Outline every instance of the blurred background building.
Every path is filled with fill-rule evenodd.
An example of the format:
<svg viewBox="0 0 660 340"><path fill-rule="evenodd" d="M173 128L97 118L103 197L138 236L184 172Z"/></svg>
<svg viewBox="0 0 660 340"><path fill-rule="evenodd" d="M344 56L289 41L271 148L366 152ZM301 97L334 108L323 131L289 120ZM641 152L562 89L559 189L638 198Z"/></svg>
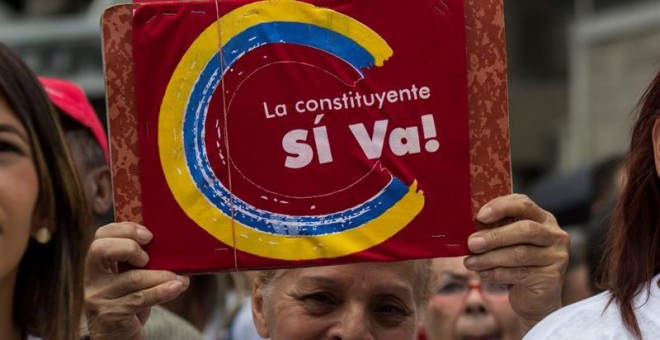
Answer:
<svg viewBox="0 0 660 340"><path fill-rule="evenodd" d="M540 175L549 172L565 172L597 161L625 149L629 124L629 115L642 91L660 65L660 2L653 0L505 0L509 69L511 138L514 171L523 186Z"/></svg>
<svg viewBox="0 0 660 340"><path fill-rule="evenodd" d="M21 56L38 75L65 78L80 84L87 92L98 112L104 114L104 87L100 33L100 18L104 9L114 4L131 1L95 0L0 0L0 41L6 44Z"/></svg>
<svg viewBox="0 0 660 340"><path fill-rule="evenodd" d="M625 151L630 125L630 115L644 88L660 65L660 0L504 0L507 32L512 157L515 192L532 192L543 206L548 196L566 195L559 201L586 199L593 191L593 167L602 160ZM0 39L22 55L38 74L67 78L81 84L87 91L99 111L104 113L102 63L99 22L103 9L113 4L130 1L96 0L0 0Z"/></svg>
<svg viewBox="0 0 660 340"><path fill-rule="evenodd" d="M515 191L527 193L541 205L555 213L562 224L585 224L592 212L591 203L604 193L615 194L616 190L601 186L614 186L612 178L602 179L606 175L616 176L616 162L611 162L626 150L635 106L642 93L660 67L660 0L504 0L507 29L511 138L511 146Z"/></svg>

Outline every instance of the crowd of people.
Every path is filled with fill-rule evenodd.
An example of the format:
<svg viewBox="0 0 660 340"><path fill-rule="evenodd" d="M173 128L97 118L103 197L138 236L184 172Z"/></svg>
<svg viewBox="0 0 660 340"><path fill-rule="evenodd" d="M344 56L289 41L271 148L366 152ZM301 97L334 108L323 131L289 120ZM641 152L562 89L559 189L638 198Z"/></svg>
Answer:
<svg viewBox="0 0 660 340"><path fill-rule="evenodd" d="M553 216L524 195L515 194L494 199L482 207L476 217L483 224L499 226L475 232L467 240L471 256L387 263L365 263L270 270L248 274L219 290L221 279L209 279L211 284L194 283L196 279L166 271L141 269L150 260L143 248L154 237L147 227L126 220L110 224L111 182L107 162L107 135L80 87L63 80L36 77L14 53L0 43L0 333L3 339L220 339L482 339L660 339L660 154L660 72L642 98L624 165L625 182L603 244L599 270L592 277L604 292L562 308L562 290L569 261L569 237ZM202 306L197 318L171 303L189 289L212 289L219 306ZM136 269L118 271L126 263Z"/></svg>

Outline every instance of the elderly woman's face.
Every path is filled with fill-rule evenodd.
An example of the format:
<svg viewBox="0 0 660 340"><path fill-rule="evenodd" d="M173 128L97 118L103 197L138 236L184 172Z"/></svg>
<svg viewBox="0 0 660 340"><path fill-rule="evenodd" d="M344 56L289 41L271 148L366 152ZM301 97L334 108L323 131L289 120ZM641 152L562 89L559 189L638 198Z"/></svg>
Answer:
<svg viewBox="0 0 660 340"><path fill-rule="evenodd" d="M415 339L418 316L417 306L415 302L415 273L414 266L404 263L371 263L281 270L270 284L270 289L263 290L258 286L253 295L253 312L258 332L263 337L275 340L282 339L302 340L307 339Z"/></svg>
<svg viewBox="0 0 660 340"><path fill-rule="evenodd" d="M477 274L466 269L463 263L464 257L457 258L439 258L433 260L433 269L437 276L437 282L435 286L435 293L428 304L424 321L424 326L427 340L453 340L476 339L511 340L519 338L519 325L517 317L508 301L508 286L481 281Z"/></svg>

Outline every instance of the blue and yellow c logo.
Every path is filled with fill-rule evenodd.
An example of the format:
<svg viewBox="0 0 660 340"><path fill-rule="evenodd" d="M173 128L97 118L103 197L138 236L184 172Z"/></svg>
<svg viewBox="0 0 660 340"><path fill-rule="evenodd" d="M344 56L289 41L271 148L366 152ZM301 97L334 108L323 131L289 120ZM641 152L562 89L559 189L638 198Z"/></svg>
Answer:
<svg viewBox="0 0 660 340"><path fill-rule="evenodd" d="M303 216L284 215L260 209L235 197L215 175L209 163L203 135L209 103L226 71L242 56L265 44L295 44L317 49L333 55L350 65L361 74L363 68L382 65L392 54L392 50L382 38L366 26L352 18L331 10L292 0L272 0L252 3L233 10L205 29L191 45L179 62L169 81L160 109L158 128L159 153L163 170L169 187L178 203L187 216L217 239L244 252L268 258L284 260L304 260L339 257L362 251L384 242L402 229L416 217L424 206L424 195L418 191L416 181L408 186L395 177L375 196L352 208L325 215ZM222 51L222 64L218 49L218 40Z"/></svg>

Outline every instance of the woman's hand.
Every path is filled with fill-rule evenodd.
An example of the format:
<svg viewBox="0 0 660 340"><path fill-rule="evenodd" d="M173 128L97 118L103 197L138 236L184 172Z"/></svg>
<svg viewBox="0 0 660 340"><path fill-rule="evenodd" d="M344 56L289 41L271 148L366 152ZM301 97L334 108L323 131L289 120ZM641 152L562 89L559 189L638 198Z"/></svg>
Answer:
<svg viewBox="0 0 660 340"><path fill-rule="evenodd" d="M482 279L512 285L509 294L509 301L514 311L519 315L525 333L543 318L561 307L561 292L564 276L568 263L569 235L558 226L553 215L539 207L525 195L514 194L494 199L483 206L477 214L477 219L484 224L491 224L509 217L512 222L503 226L475 232L468 238L468 247L475 254L464 259L466 268L478 272Z"/></svg>
<svg viewBox="0 0 660 340"><path fill-rule="evenodd" d="M148 255L141 247L149 242L153 236L145 227L131 222L109 224L98 229L86 257L85 272L85 310L90 339L144 339L143 327L149 315L152 306L174 299L188 287L189 279L184 276L180 276L168 271L137 269L119 272L118 268L121 263L140 268L148 263Z"/></svg>

